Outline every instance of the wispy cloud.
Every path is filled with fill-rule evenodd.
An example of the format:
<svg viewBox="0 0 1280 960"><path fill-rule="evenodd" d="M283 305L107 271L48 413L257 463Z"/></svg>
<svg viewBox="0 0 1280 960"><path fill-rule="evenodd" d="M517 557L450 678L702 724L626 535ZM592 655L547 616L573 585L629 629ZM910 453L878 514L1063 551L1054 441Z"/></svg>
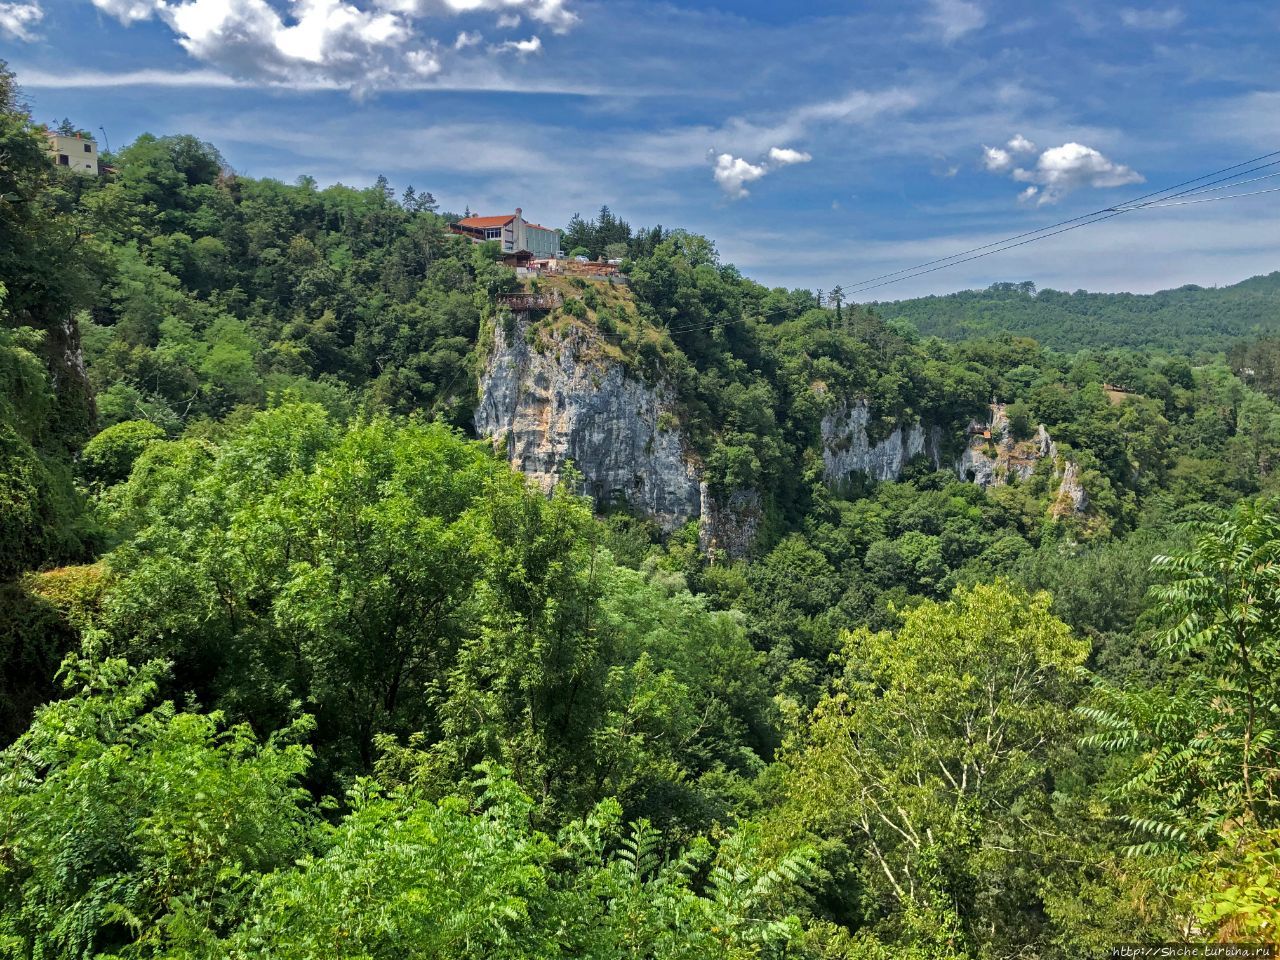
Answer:
<svg viewBox="0 0 1280 960"><path fill-rule="evenodd" d="M25 42L33 41L36 37L33 28L43 19L44 13L40 5L35 2L0 2L0 34Z"/></svg>
<svg viewBox="0 0 1280 960"><path fill-rule="evenodd" d="M973 0L930 0L930 11L925 15L925 20L944 43L952 43L969 33L982 28L987 22L986 10L978 3Z"/></svg>
<svg viewBox="0 0 1280 960"><path fill-rule="evenodd" d="M149 68L116 72L74 69L55 72L34 68L16 66L23 87L35 89L111 88L130 87L215 88L231 88L251 86L246 82L213 70L169 70ZM315 89L337 89L333 84Z"/></svg>
<svg viewBox="0 0 1280 960"><path fill-rule="evenodd" d="M90 70L51 71L14 64L24 87L34 89L86 89L146 87L169 88L248 89L259 88L306 93L345 91L351 89L347 83L321 78L297 78L278 81L246 80L213 70L170 70L150 68L117 72ZM530 96L615 97L631 91L569 81L532 79L528 80L495 70L455 70L447 74L433 74L402 77L396 89L404 91L428 91L519 94Z"/></svg>
<svg viewBox="0 0 1280 960"><path fill-rule="evenodd" d="M1120 8L1119 15L1122 23L1131 28L1147 30L1169 30L1181 24L1185 18L1185 13L1180 7L1172 6L1167 8Z"/></svg>
<svg viewBox="0 0 1280 960"><path fill-rule="evenodd" d="M376 4L382 8L415 17L426 17L444 15L455 15L488 11L499 12L498 28L513 28L519 26L523 14L557 32L564 32L579 22L579 16L570 9L566 0L375 0Z"/></svg>
<svg viewBox="0 0 1280 960"><path fill-rule="evenodd" d="M511 40L495 45L492 49L496 52L510 52L527 55L538 53L542 50L542 42L539 36L535 35L523 40Z"/></svg>

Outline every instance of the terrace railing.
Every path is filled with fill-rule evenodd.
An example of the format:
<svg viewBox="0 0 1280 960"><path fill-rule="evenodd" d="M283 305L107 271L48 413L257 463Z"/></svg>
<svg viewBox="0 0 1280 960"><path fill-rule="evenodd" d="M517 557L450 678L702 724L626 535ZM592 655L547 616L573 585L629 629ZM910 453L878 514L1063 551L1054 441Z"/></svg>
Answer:
<svg viewBox="0 0 1280 960"><path fill-rule="evenodd" d="M514 312L545 311L556 309L563 305L563 299L558 291L552 291L547 293L533 294L534 293L502 294L498 295L497 302L500 307L505 307Z"/></svg>

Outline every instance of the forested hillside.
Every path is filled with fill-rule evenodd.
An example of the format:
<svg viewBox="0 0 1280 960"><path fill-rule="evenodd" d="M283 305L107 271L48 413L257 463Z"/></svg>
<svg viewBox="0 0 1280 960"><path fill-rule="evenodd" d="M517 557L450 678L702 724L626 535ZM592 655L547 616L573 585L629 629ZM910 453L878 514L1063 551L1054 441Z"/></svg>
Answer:
<svg viewBox="0 0 1280 960"><path fill-rule="evenodd" d="M873 307L885 317L906 319L922 334L955 340L1004 334L1032 337L1048 348L1065 351L1109 348L1152 349L1188 355L1211 354L1225 350L1240 338L1276 333L1280 328L1280 271L1225 287L1209 289L1190 285L1153 294L1063 292L1051 289L1036 290L1031 283L1000 283L983 290L970 290L939 296L879 303Z"/></svg>
<svg viewBox="0 0 1280 960"><path fill-rule="evenodd" d="M811 291L764 288L721 261L710 239L660 227L637 230L609 211L571 224L574 245L623 260L626 287L559 276L560 307L517 317L499 296L534 288L501 264L497 249L452 235L429 193L260 180L231 171L213 146L185 136L138 138L96 179L53 168L7 74L0 72L0 865L0 957L561 958L1069 958L1110 956L1112 944L1280 939L1280 500L1280 414L1267 339L1190 361L1207 343L1170 334L1164 350L1127 350L1124 334L1052 348L1026 336L930 337L922 313L823 307ZM678 434L708 496L759 505L748 549L739 557L702 549L696 520L666 530L627 499L587 500L572 464L549 491L511 469L501 438L476 439L474 415L498 337L670 396L653 429ZM831 463L849 452L830 424L866 409L866 442L882 445L912 424L927 441L887 480L857 470L833 480ZM995 465L981 484L962 464Z"/></svg>

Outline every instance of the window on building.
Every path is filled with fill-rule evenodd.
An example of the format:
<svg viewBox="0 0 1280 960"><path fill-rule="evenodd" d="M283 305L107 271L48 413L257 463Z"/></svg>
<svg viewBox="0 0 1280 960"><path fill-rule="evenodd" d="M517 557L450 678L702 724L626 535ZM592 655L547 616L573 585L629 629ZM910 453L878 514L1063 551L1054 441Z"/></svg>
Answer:
<svg viewBox="0 0 1280 960"><path fill-rule="evenodd" d="M67 166L69 165L69 156L65 154L59 154L58 159L58 165Z"/></svg>
<svg viewBox="0 0 1280 960"><path fill-rule="evenodd" d="M502 232L500 228L490 228L485 230L485 239L500 239Z"/></svg>
<svg viewBox="0 0 1280 960"><path fill-rule="evenodd" d="M92 153L92 145L88 143L84 143L84 152L88 153Z"/></svg>

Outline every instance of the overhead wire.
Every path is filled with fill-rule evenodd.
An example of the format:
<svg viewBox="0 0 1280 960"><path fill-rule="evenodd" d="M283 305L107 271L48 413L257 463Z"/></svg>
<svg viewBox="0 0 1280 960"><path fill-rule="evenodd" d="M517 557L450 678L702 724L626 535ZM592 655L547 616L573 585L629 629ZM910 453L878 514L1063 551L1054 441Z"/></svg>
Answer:
<svg viewBox="0 0 1280 960"><path fill-rule="evenodd" d="M1217 186L1208 186L1183 194L1193 196L1233 187L1241 186L1260 181L1280 177L1280 170L1266 175L1243 180L1237 180ZM1153 201L1152 204L1144 204L1144 206L1157 205L1160 201ZM1257 170L1265 167L1258 167Z"/></svg>
<svg viewBox="0 0 1280 960"><path fill-rule="evenodd" d="M964 250L954 254L856 282L855 287L914 271L1008 242L1074 223L1114 209L1114 205L1003 239ZM1122 204L1130 205L1174 191L1209 178L1275 157L1280 157L1280 149L1248 160L1219 169L1198 177L1183 181L1168 187L1145 194ZM1242 171L1231 175L1229 179L1254 171ZM1279 159L1256 169L1280 164Z"/></svg>
<svg viewBox="0 0 1280 960"><path fill-rule="evenodd" d="M1178 187L1214 176L1222 170L1162 190L1155 191L1133 201L1128 201L1044 228L972 249L980 252L970 256L957 255L930 262L940 265L925 269L930 264L923 264L901 271L893 279L877 283L856 284L848 293L857 294L983 258L1113 218L1122 214L1165 205L1165 201L1206 192L1212 189L1225 189L1235 185L1239 176L1280 165L1280 159L1199 186L1177 191ZM1223 170L1231 170L1277 154L1268 154ZM1054 226L1064 226L1055 231Z"/></svg>
<svg viewBox="0 0 1280 960"><path fill-rule="evenodd" d="M1272 193L1280 192L1280 187L1215 197L1207 197L1163 203L1150 204L1150 208L1159 208L1221 201Z"/></svg>
<svg viewBox="0 0 1280 960"><path fill-rule="evenodd" d="M977 260L1111 219L1124 214L1143 210L1229 200L1280 192L1280 187L1212 197L1202 195L1280 176L1280 170L1244 180L1238 178L1280 165L1280 149L1211 172L1104 208L942 257L856 282L851 289L841 293L858 294ZM792 313L794 308L726 320L712 320L663 327L668 334L693 332L753 319L760 320ZM1229 174L1207 183L1201 182L1222 174ZM1260 164L1246 171L1239 168Z"/></svg>

